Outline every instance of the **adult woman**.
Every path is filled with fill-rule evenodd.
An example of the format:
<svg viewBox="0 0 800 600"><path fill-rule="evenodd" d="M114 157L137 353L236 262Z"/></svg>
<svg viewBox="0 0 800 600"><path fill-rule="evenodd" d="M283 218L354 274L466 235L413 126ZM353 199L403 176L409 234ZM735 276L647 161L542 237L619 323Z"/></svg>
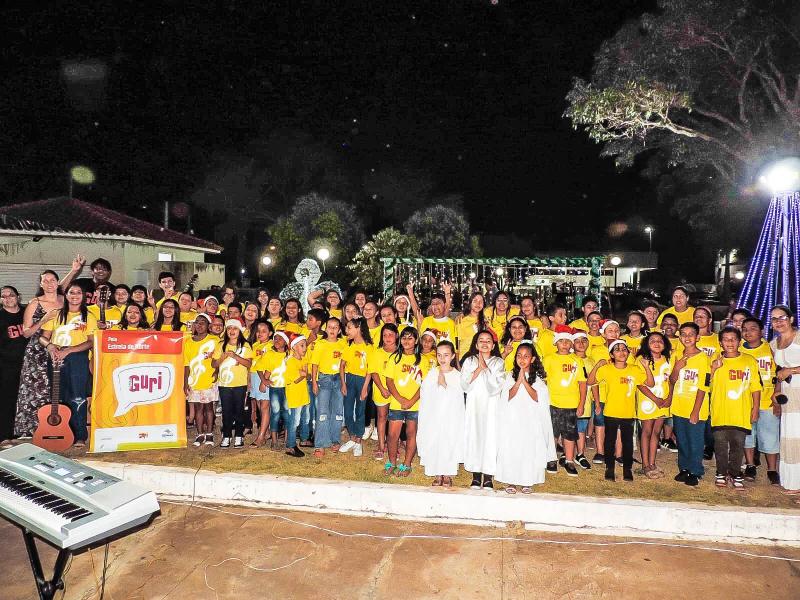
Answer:
<svg viewBox="0 0 800 600"><path fill-rule="evenodd" d="M305 320L302 307L299 300L295 298L288 298L285 303L281 315L282 321L280 325L276 327L276 330L281 330L292 334L307 335L308 331L304 323Z"/></svg>
<svg viewBox="0 0 800 600"><path fill-rule="evenodd" d="M4 390L6 396L0 404L0 442L13 438L13 425L16 411L21 369L27 341L23 334L23 320L24 308L19 303L19 294L14 286L3 286L0 290L0 298L2 302L2 310L0 310L0 390Z"/></svg>
<svg viewBox="0 0 800 600"><path fill-rule="evenodd" d="M56 311L55 317L46 321L43 326L39 342L49 354L54 365L60 364L60 401L71 409L71 415L69 425L75 435L75 446L83 446L88 438L87 419L87 402L90 395L92 383L88 357L92 342L93 335L97 328L96 318L87 310L86 299L82 286L74 282L66 290L64 307Z"/></svg>
<svg viewBox="0 0 800 600"><path fill-rule="evenodd" d="M268 291L264 288L259 288L257 294L256 300L256 304L258 309L258 317L261 318L261 317L268 318L268 304L270 299Z"/></svg>
<svg viewBox="0 0 800 600"><path fill-rule="evenodd" d="M786 396L788 402L780 407L781 422L780 427L780 457L779 470L781 483L787 494L800 496L800 332L796 326L794 313L786 305L777 305L771 311L770 316L772 327L777 336L770 342L778 369L777 373L778 385L777 393Z"/></svg>
<svg viewBox="0 0 800 600"><path fill-rule="evenodd" d="M519 309L510 306L510 298L507 292L501 290L497 292L494 298L493 304L491 308L487 308L484 312L490 327L496 334L497 339L501 338L510 317L519 313Z"/></svg>
<svg viewBox="0 0 800 600"><path fill-rule="evenodd" d="M465 433L465 447L464 466L466 470L473 472L473 479L470 487L477 489L482 487L492 489L493 485L492 479L496 468L497 442L497 406L505 375L503 360L500 356L494 337L490 331L484 330L475 335L471 346L464 359L461 375L461 385L466 394Z"/></svg>
<svg viewBox="0 0 800 600"><path fill-rule="evenodd" d="M463 356L468 351L477 332L485 330L487 326L484 312L485 304L485 300L484 295L480 292L474 292L470 297L464 308L463 313L456 318L457 344L457 350L458 356Z"/></svg>
<svg viewBox="0 0 800 600"><path fill-rule="evenodd" d="M326 291L322 289L317 289L309 294L307 298L308 304L311 306L322 299L322 304L329 314L331 316L341 319L342 313L342 299L339 293L334 289L330 289Z"/></svg>
<svg viewBox="0 0 800 600"><path fill-rule="evenodd" d="M158 310L158 314L152 328L156 331L185 331L185 327L181 322L179 316L180 311L178 302L171 298L164 300Z"/></svg>
<svg viewBox="0 0 800 600"><path fill-rule="evenodd" d="M680 325L693 320L695 309L688 304L689 300L688 290L682 286L678 286L673 290L672 297L672 302L673 306L666 309L659 315L657 322L660 326L664 316L668 314L674 314L678 319Z"/></svg>
<svg viewBox="0 0 800 600"><path fill-rule="evenodd" d="M50 381L48 371L47 353L39 341L42 325L55 316L55 311L62 308L64 299L60 291L57 274L51 270L45 270L40 277L40 287L36 297L28 304L24 312L22 335L29 339L23 358L14 428L16 437L30 437L38 422L36 413L39 408L49 401Z"/></svg>
<svg viewBox="0 0 800 600"><path fill-rule="evenodd" d="M698 326L700 330L700 336L697 342L697 347L702 351L713 361L721 355L721 347L718 337L713 330L713 316L711 312L707 307L702 306L695 309L693 320Z"/></svg>

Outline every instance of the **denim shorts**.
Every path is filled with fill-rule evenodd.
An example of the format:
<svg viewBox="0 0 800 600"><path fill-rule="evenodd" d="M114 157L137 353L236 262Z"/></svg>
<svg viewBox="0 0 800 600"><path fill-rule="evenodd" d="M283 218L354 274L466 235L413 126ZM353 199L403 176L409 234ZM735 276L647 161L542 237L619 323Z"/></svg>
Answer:
<svg viewBox="0 0 800 600"><path fill-rule="evenodd" d="M744 448L754 448L758 446L759 451L768 454L778 454L780 451L780 418L773 414L772 409L759 411L759 417L757 422L752 424L752 433L745 438Z"/></svg>
<svg viewBox="0 0 800 600"><path fill-rule="evenodd" d="M578 418L577 423L577 431L579 434L586 433L588 429L589 423L591 419L589 416L585 418Z"/></svg>
<svg viewBox="0 0 800 600"><path fill-rule="evenodd" d="M605 427L604 414L604 409L605 403L600 403L601 410L599 415L596 413L593 406L592 412L594 420L595 427Z"/></svg>
<svg viewBox="0 0 800 600"><path fill-rule="evenodd" d="M261 383L261 380L257 372L251 372L250 377L251 384L249 394L251 398L264 401L269 400L269 386L265 392L261 392L259 388Z"/></svg>
<svg viewBox="0 0 800 600"><path fill-rule="evenodd" d="M388 414L388 420L391 421L402 421L400 422L412 421L416 422L418 419L418 411L406 410L397 410L389 409Z"/></svg>

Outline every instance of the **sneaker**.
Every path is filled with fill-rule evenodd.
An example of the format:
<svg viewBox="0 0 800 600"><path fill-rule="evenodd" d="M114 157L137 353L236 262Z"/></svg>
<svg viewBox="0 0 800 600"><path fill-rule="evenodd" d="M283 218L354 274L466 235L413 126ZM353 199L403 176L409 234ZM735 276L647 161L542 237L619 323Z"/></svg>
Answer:
<svg viewBox="0 0 800 600"><path fill-rule="evenodd" d="M223 437L222 441L220 445L221 448L229 448L231 443L231 439L228 437Z"/></svg>
<svg viewBox="0 0 800 600"><path fill-rule="evenodd" d="M375 429L374 425L370 423L366 428L364 432L361 437L363 441L364 440L370 439L372 433Z"/></svg>
<svg viewBox="0 0 800 600"><path fill-rule="evenodd" d="M677 453L678 451L678 447L675 441L671 439L668 439L666 443L668 450L673 453Z"/></svg>
<svg viewBox="0 0 800 600"><path fill-rule="evenodd" d="M205 438L205 437L204 433L199 435L198 434L192 444L195 447L199 447L203 442Z"/></svg>
<svg viewBox="0 0 800 600"><path fill-rule="evenodd" d="M551 461L547 463L546 470L547 473L553 474L557 473L558 469L556 461Z"/></svg>
<svg viewBox="0 0 800 600"><path fill-rule="evenodd" d="M562 454L558 460L558 464L563 468L567 461L566 456Z"/></svg>
<svg viewBox="0 0 800 600"><path fill-rule="evenodd" d="M563 466L564 469L568 476L577 477L578 473L577 469L572 461L566 461Z"/></svg>
<svg viewBox="0 0 800 600"><path fill-rule="evenodd" d="M473 475L473 478L470 487L472 489L481 489L482 484L480 475Z"/></svg>
<svg viewBox="0 0 800 600"><path fill-rule="evenodd" d="M694 487L698 485L699 483L699 477L693 474L689 474L686 478L684 482L686 485Z"/></svg>
<svg viewBox="0 0 800 600"><path fill-rule="evenodd" d="M615 472L613 468L606 468L605 472L604 479L608 481L615 481Z"/></svg>
<svg viewBox="0 0 800 600"><path fill-rule="evenodd" d="M658 448L662 450L669 450L669 444L667 439L662 439L659 443Z"/></svg>
<svg viewBox="0 0 800 600"><path fill-rule="evenodd" d="M755 481L757 473L757 469L755 465L746 465L744 472L744 478L748 481Z"/></svg>
<svg viewBox="0 0 800 600"><path fill-rule="evenodd" d="M744 479L741 475L732 478L732 488L737 491L743 491L746 489L744 483Z"/></svg>
<svg viewBox="0 0 800 600"><path fill-rule="evenodd" d="M204 445L213 447L215 445L214 436L213 434L206 434L205 437Z"/></svg>
<svg viewBox="0 0 800 600"><path fill-rule="evenodd" d="M356 443L353 449L353 454L355 457L359 457L363 455L363 448L362 444L358 443Z"/></svg>
<svg viewBox="0 0 800 600"><path fill-rule="evenodd" d="M351 440L349 440L343 444L339 449L340 454L341 453L345 453L349 451L355 447L356 443Z"/></svg>
<svg viewBox="0 0 800 600"><path fill-rule="evenodd" d="M780 485L780 477L778 472L776 471L771 471L767 470L767 476L770 483L770 484L775 485Z"/></svg>
<svg viewBox="0 0 800 600"><path fill-rule="evenodd" d="M487 489L492 490L493 488L493 481L492 476L484 476L484 479L482 487L483 489Z"/></svg>
<svg viewBox="0 0 800 600"><path fill-rule="evenodd" d="M703 455L703 459L706 460L711 460L713 457L714 453L713 449L706 447L704 450Z"/></svg>
<svg viewBox="0 0 800 600"><path fill-rule="evenodd" d="M578 454L575 461L582 469L589 469L591 468L591 464L589 461L583 454Z"/></svg>
<svg viewBox="0 0 800 600"><path fill-rule="evenodd" d="M723 488L727 486L727 479L725 475L721 474L717 474L715 477L715 485L720 488Z"/></svg>
<svg viewBox="0 0 800 600"><path fill-rule="evenodd" d="M604 454L599 452L598 452L594 455L593 460L592 459L593 464L604 464L605 460Z"/></svg>
<svg viewBox="0 0 800 600"><path fill-rule="evenodd" d="M623 477L624 481L633 481L634 479L633 473L631 468L624 468L623 471Z"/></svg>
<svg viewBox="0 0 800 600"><path fill-rule="evenodd" d="M375 429L374 427L370 436L370 439L374 441L379 441L378 430L376 426Z"/></svg>
<svg viewBox="0 0 800 600"><path fill-rule="evenodd" d="M676 476L674 477L674 481L678 482L682 482L685 483L691 473L687 470L680 470Z"/></svg>
<svg viewBox="0 0 800 600"><path fill-rule="evenodd" d="M615 462L620 465L622 466L623 465L623 461L622 457L615 457Z"/></svg>
<svg viewBox="0 0 800 600"><path fill-rule="evenodd" d="M236 448L243 448L244 444L243 439L243 437L238 437L238 436L234 438L234 442L233 447Z"/></svg>

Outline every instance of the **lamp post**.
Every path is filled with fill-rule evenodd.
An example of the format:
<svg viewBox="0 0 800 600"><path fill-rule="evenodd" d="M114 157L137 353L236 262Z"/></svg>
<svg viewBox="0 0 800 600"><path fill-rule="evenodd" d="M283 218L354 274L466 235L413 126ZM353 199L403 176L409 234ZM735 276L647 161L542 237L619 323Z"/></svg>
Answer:
<svg viewBox="0 0 800 600"><path fill-rule="evenodd" d="M614 289L616 293L617 282L618 268L622 261L621 257L617 256L612 256L610 260L610 264L614 267Z"/></svg>
<svg viewBox="0 0 800 600"><path fill-rule="evenodd" d="M317 252L317 257L323 264L323 272L325 272L326 267L325 263L330 257L330 250L325 247L320 247Z"/></svg>
<svg viewBox="0 0 800 600"><path fill-rule="evenodd" d="M81 185L91 185L95 180L95 174L91 169L85 166L75 165L70 168L69 173L69 198L72 199L73 195L73 184L77 183Z"/></svg>
<svg viewBox="0 0 800 600"><path fill-rule="evenodd" d="M648 234L649 244L649 253L652 254L652 237L654 230L655 229L651 226L649 225L644 228L644 232Z"/></svg>

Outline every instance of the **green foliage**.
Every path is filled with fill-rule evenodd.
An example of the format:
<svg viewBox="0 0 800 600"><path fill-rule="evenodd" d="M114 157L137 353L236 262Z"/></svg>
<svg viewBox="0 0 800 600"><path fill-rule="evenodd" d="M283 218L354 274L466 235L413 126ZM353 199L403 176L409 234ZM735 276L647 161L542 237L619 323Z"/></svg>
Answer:
<svg viewBox="0 0 800 600"><path fill-rule="evenodd" d="M470 235L469 223L463 212L458 209L437 204L417 211L406 221L405 232L419 241L421 255L429 257L457 257L472 256L481 251L477 240Z"/></svg>
<svg viewBox="0 0 800 600"><path fill-rule="evenodd" d="M353 283L380 294L383 286L383 265L380 258L395 256L410 257L419 255L420 245L419 241L413 237L402 233L395 228L389 227L378 232L357 252L348 268L354 276Z"/></svg>

